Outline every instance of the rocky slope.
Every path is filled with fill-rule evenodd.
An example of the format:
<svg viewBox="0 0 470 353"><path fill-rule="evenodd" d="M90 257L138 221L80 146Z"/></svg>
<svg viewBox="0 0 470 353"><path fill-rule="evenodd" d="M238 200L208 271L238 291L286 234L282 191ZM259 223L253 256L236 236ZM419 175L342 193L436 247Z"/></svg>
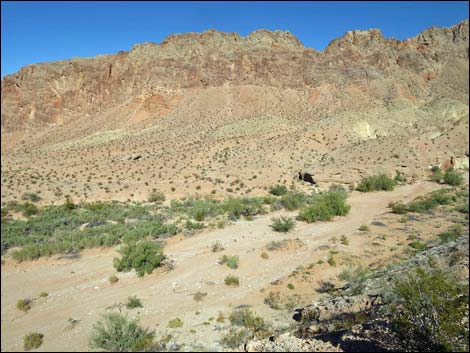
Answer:
<svg viewBox="0 0 470 353"><path fill-rule="evenodd" d="M289 32L258 30L245 37L213 30L168 36L162 43L136 44L130 51L109 55L30 65L3 79L1 85L2 98L1 113L3 171L12 176L30 168L28 179L34 174L45 175L64 170L80 175L80 181L63 176L65 191L84 197L87 190L94 188L85 181L94 177L85 167L93 165L96 172L108 176L118 160L133 152L145 155L155 163L142 161L139 168L121 178L130 181L129 188L134 194L147 193L134 177L150 167L162 170L161 185L153 184L154 188L170 189L166 184L175 173L190 175L205 167L214 171L209 177L238 173L237 178L247 178L240 170L268 173L268 183L287 178L297 169L312 169L322 181L352 182L372 169L392 171L398 168L410 175L422 173L426 165L452 156L463 157L468 150L468 82L469 24L468 20L448 28L429 28L413 38L402 41L384 38L379 30L351 31L331 42L323 52L307 48ZM236 161L223 165L218 160L221 154L237 155ZM8 199L19 192L2 180L2 185L9 186L11 194L1 194ZM76 152L86 150L78 161ZM119 188L111 187L110 191L119 194ZM169 163L174 163L174 170L167 170ZM50 200L56 199L49 190ZM252 184L254 189L264 185ZM203 185L203 191L212 187Z"/></svg>

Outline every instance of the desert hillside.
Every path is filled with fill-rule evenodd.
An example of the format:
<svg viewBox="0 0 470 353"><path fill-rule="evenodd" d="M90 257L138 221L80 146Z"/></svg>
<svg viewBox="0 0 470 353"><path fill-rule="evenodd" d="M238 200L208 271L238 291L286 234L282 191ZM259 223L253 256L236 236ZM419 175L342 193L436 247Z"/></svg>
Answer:
<svg viewBox="0 0 470 353"><path fill-rule="evenodd" d="M453 156L459 164L468 165L469 22L467 20L448 28L428 28L413 38L401 41L385 38L378 29L350 31L332 41L323 52L307 48L290 32L258 30L246 36L209 30L205 32L171 35L159 44L149 43L137 44L128 52L25 66L15 74L4 77L1 84L2 202L17 200L26 192L39 192L44 203L63 202L66 194L77 200L143 200L154 190L162 191L171 199L193 194L238 195L260 195L266 187L275 183L290 184L299 170L311 172L320 186L333 182L347 184L357 182L362 176L383 172L393 175L397 169L411 179L423 176L429 164L439 164Z"/></svg>

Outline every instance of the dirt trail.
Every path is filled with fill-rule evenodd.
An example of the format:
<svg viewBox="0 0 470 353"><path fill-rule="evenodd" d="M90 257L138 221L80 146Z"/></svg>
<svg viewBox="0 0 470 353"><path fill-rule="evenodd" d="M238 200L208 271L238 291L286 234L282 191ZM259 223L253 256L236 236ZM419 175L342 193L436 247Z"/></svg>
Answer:
<svg viewBox="0 0 470 353"><path fill-rule="evenodd" d="M225 228L202 233L189 238L171 238L164 252L176 260L176 268L170 272L157 271L143 278L138 278L132 273L119 274L120 281L111 287L107 278L115 272L111 260L117 255L114 250L87 250L77 259L53 258L18 264L9 261L1 268L1 351L22 351L22 338L27 332L37 331L45 334L44 342L39 351L79 351L88 349L88 341L92 325L109 306L126 300L128 296L135 295L142 300L144 307L138 310L143 324L155 329L157 324L163 329L171 318L180 317L186 325L178 331L183 340L194 342L207 348L220 349L216 342L220 336L213 325L202 325L209 317L216 317L218 311L228 311L231 307L243 304L252 304L259 313L268 308L260 304L264 295L258 291L273 281L289 274L299 265L311 262L319 246L327 244L330 237L353 234L360 227L386 211L390 201L403 200L407 201L438 188L436 183L420 182L397 188L394 192L354 193L347 199L352 207L349 216L338 218L333 222L311 224L297 222L295 230L287 235L273 232L270 227L272 214L256 218L251 222L241 221ZM270 259L264 260L259 256L269 241L298 238L306 244L302 247L280 252L270 252ZM49 297L35 300L29 313L22 313L15 308L16 301L21 298L37 298L42 291L49 292ZM221 254L238 255L240 259L239 268L235 270L216 264ZM227 287L223 282L226 275L232 273L240 277L240 287ZM210 244L219 240L227 250L219 253L212 253ZM196 303L191 295L199 290L208 294L201 303ZM79 319L80 323L72 330L66 330L69 318ZM198 331L191 335L189 329ZM135 309L130 315L138 314Z"/></svg>

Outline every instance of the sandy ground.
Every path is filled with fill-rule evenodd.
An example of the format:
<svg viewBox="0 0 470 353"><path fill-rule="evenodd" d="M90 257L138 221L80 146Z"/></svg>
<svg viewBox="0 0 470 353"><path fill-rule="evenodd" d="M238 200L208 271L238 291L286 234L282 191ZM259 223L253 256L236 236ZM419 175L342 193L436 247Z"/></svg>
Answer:
<svg viewBox="0 0 470 353"><path fill-rule="evenodd" d="M252 221L240 221L226 228L201 233L189 238L177 237L170 239L165 249L166 254L176 260L176 268L170 272L158 271L139 279L134 273L119 273L119 283L110 286L108 279L115 271L111 262L117 254L113 249L84 251L79 258L71 259L57 257L19 264L7 259L1 270L1 351L22 351L22 337L29 332L35 331L44 333L44 342L38 351L87 351L91 328L108 307L118 303L126 302L128 296L135 295L142 300L143 308L129 312L130 316L140 316L143 324L157 330L160 334L167 331L168 320L178 317L184 321L182 329L170 330L173 335L194 349L221 350L218 340L226 324L216 324L212 319L221 311L227 314L236 306L244 304L252 305L255 311L261 314L268 313L274 322L284 314L276 313L263 304L263 290L272 282L289 274L298 266L318 260L319 247L327 244L333 236L353 235L360 226L387 212L387 205L392 201L402 200L407 201L440 187L434 183L424 181L400 187L393 192L353 193L348 200L352 207L349 216L338 218L333 222L311 224L297 222L295 230L286 235L273 232L270 227L273 214L257 217ZM277 252L269 252L269 260L259 257L268 242L285 238L302 240L304 246ZM222 254L240 256L239 269L232 270L217 263ZM35 298L30 312L24 313L16 309L15 304L19 298ZM229 274L240 276L240 287L229 287L224 284L224 277ZM226 247L223 252L213 253L210 245L218 240ZM198 290L209 294L200 302L196 302L192 295ZM72 329L67 329L69 317L81 321ZM38 298L41 291L49 292L49 297Z"/></svg>

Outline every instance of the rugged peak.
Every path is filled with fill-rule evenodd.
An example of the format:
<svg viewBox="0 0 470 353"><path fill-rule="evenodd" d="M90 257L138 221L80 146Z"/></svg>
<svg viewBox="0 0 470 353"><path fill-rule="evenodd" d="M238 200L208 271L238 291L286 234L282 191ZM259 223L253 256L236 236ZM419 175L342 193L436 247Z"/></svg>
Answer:
<svg viewBox="0 0 470 353"><path fill-rule="evenodd" d="M453 26L445 28L439 28L435 26L429 28L418 34L416 38L417 42L421 44L428 44L456 42L463 42L468 43L469 37L469 20L465 20Z"/></svg>
<svg viewBox="0 0 470 353"><path fill-rule="evenodd" d="M224 32L213 29L210 29L200 33L193 32L181 34L174 34L170 35L163 40L160 45L193 45L195 44L210 47L216 47L225 44L256 46L261 46L265 45L271 47L281 46L288 48L303 48L302 44L293 34L288 31L279 31L281 30L272 31L264 29L256 30L252 32L245 37L241 37L238 33L232 32Z"/></svg>
<svg viewBox="0 0 470 353"><path fill-rule="evenodd" d="M379 29L369 29L367 30L356 30L348 31L341 37L332 41L328 46L326 50L328 51L334 48L345 49L345 48L356 47L363 49L366 49L374 47L383 43L386 41L382 33Z"/></svg>
<svg viewBox="0 0 470 353"><path fill-rule="evenodd" d="M294 48L296 47L301 48L305 47L303 45L291 32L278 30L272 31L264 29L260 29L252 32L244 38L247 42L254 43L258 42L258 43L271 45L276 46L282 46Z"/></svg>

